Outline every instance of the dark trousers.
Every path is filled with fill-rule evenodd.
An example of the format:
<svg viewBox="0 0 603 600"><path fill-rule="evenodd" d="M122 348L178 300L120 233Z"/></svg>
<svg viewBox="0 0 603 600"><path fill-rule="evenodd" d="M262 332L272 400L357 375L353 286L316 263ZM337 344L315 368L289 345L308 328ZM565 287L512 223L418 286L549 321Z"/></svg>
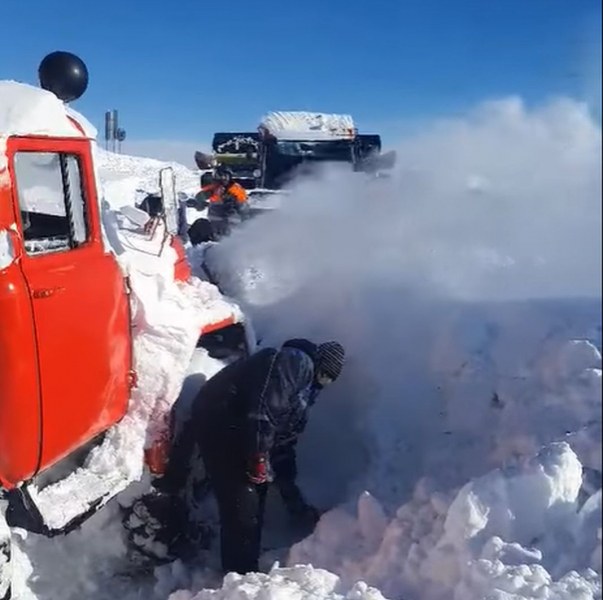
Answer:
<svg viewBox="0 0 603 600"><path fill-rule="evenodd" d="M214 240L225 236L229 234L231 229L229 218L229 212L223 204L210 204L208 211L208 218L211 225Z"/></svg>
<svg viewBox="0 0 603 600"><path fill-rule="evenodd" d="M228 451L218 453L210 448L201 449L207 474L210 480L218 506L220 523L221 559L222 569L225 573L233 571L242 574L259 570L259 559L261 548L261 536L263 525L267 488L267 484L255 485L248 482L243 467L234 460L226 458Z"/></svg>
<svg viewBox="0 0 603 600"><path fill-rule="evenodd" d="M212 418L197 422L192 420L188 422L171 449L169 464L163 480L167 490L177 494L185 487L188 476L191 456L198 442L206 473L218 505L220 524L221 554L222 569L225 573L233 571L241 574L259 570L258 562L261 548L261 536L263 525L266 496L268 485L255 485L250 483L247 478L239 437L230 435L221 428L211 428Z"/></svg>

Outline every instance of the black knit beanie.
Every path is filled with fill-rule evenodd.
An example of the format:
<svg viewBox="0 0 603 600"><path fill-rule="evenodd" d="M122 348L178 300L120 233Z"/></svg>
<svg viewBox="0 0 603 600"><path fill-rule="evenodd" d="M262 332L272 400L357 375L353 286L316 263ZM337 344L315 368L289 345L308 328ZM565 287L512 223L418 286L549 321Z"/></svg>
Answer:
<svg viewBox="0 0 603 600"><path fill-rule="evenodd" d="M316 367L317 371L326 375L334 381L339 377L343 367L345 356L345 352L343 346L339 343L335 341L330 341L318 345L316 356Z"/></svg>
<svg viewBox="0 0 603 600"><path fill-rule="evenodd" d="M288 347L297 349L303 351L315 361L318 349L318 346L307 339L303 338L293 338L284 342L282 346L283 348Z"/></svg>

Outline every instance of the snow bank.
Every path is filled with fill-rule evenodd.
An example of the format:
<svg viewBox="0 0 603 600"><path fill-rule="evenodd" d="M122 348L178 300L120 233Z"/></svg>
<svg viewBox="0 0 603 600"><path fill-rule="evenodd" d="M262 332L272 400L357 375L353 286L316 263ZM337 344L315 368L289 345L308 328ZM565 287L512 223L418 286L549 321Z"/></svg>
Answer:
<svg viewBox="0 0 603 600"><path fill-rule="evenodd" d="M97 165L102 182L103 196L111 208L117 210L125 204L134 204L143 200L147 194L160 192L159 172L162 168L171 167L176 177L178 191L194 195L200 190L199 176L193 171L177 163L169 163L147 158L142 158L108 152L99 147L97 151Z"/></svg>
<svg viewBox="0 0 603 600"><path fill-rule="evenodd" d="M577 556L586 555L587 565L595 567L593 559L601 526L585 528L584 522L593 518L597 500L579 510L578 497L582 479L581 464L567 443L557 443L544 448L538 456L513 467L494 471L465 485L450 502L451 494L429 493L423 485L418 487L412 500L398 509L393 519L389 520L376 499L366 493L359 498L356 516L340 508L329 513L322 519L313 535L291 549L289 563L317 562L332 571L341 574L344 582L362 579L379 588L388 597L480 599L504 593L523 598L591 598L602 589L596 572L588 568L580 574L570 569L578 566ZM557 581L552 575L558 572L562 565L562 575Z"/></svg>
<svg viewBox="0 0 603 600"><path fill-rule="evenodd" d="M169 596L169 600L232 600L236 598L240 600L281 600L293 598L297 600L383 600L381 592L362 583L358 583L351 587L344 588L336 575L320 569L315 569L310 566L300 566L291 568L274 568L267 574L255 573L242 576L232 573L226 576L220 589L205 589L195 595L182 590Z"/></svg>

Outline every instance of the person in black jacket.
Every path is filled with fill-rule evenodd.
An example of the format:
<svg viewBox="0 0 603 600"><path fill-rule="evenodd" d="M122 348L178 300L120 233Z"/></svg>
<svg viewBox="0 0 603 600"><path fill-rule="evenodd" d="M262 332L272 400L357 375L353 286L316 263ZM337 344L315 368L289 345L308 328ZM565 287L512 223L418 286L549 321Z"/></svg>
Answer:
<svg viewBox="0 0 603 600"><path fill-rule="evenodd" d="M314 527L319 517L318 511L307 503L296 482L297 470L295 449L298 437L307 424L309 410L321 389L338 378L344 363L344 348L337 342L315 344L303 338L286 341L280 349L267 348L227 366L204 384L193 405L191 416L174 442L167 471L162 483L163 489L175 492L183 488L189 475L188 464L195 445L199 448L219 508L222 568L224 572L234 571L242 574L259 569L258 564L267 485L274 481L290 514L298 523Z"/></svg>

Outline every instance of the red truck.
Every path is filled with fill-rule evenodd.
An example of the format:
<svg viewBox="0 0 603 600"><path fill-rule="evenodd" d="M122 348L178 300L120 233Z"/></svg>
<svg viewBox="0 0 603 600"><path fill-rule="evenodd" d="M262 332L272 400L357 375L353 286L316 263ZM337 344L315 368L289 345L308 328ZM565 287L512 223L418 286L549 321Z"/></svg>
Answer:
<svg viewBox="0 0 603 600"><path fill-rule="evenodd" d="M10 524L51 536L72 530L112 498L111 485L104 489L100 498L90 498L81 512L59 527L48 524L29 487L54 486L86 463L86 456L101 443L103 437L126 416L137 381L133 359L133 327L128 276L107 244L103 228L97 176L94 160L94 140L86 122L66 105L83 94L87 86L88 74L85 64L73 54L56 52L43 59L39 71L41 88L0 80L0 600L11 598L10 547ZM233 313L203 324L198 345L226 345L246 353L248 337L240 315ZM183 245L174 232L167 233L163 242L177 253L172 276L185 283L191 278ZM160 474L164 453L155 440L143 456L154 475Z"/></svg>

